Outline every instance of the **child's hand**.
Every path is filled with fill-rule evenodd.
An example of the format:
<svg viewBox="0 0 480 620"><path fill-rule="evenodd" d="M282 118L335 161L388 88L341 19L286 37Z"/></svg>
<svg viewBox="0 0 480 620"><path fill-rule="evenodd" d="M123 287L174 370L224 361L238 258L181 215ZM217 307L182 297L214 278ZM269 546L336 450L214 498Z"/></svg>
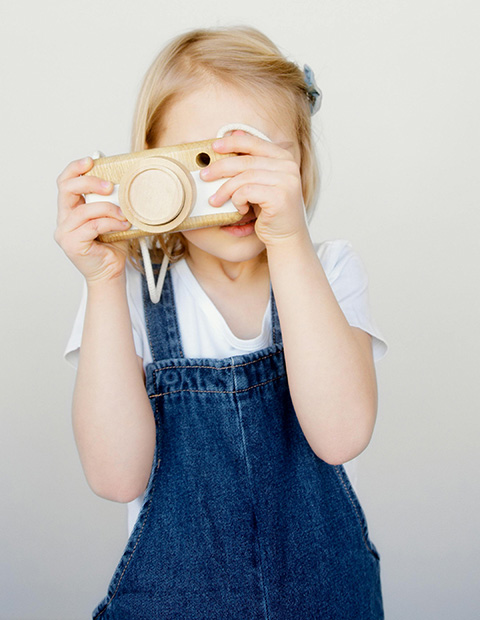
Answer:
<svg viewBox="0 0 480 620"><path fill-rule="evenodd" d="M112 245L100 243L95 240L98 234L129 229L130 225L117 205L107 202L85 203L83 194L92 193L108 195L113 191L113 184L92 176L82 176L93 167L93 159L87 158L70 163L57 179L58 191L58 213L55 239L69 258L86 278L87 283L112 279L122 274L125 266L126 252L123 244Z"/></svg>
<svg viewBox="0 0 480 620"><path fill-rule="evenodd" d="M199 174L206 181L230 177L209 201L212 206L220 206L230 198L240 213L245 214L252 204L257 217L255 231L259 239L268 247L285 239L305 233L307 229L305 215L299 166L293 154L288 150L275 143L269 142L241 131L235 131L229 136L217 140L214 144L215 151L222 153L242 153L236 157L223 158L211 164Z"/></svg>

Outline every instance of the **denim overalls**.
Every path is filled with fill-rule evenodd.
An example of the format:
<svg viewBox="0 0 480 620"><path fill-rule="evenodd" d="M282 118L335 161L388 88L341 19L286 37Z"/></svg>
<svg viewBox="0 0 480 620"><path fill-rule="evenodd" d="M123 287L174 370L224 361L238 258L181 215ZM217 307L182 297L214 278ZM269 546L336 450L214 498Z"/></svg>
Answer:
<svg viewBox="0 0 480 620"><path fill-rule="evenodd" d="M187 359L183 355L174 302L171 276L167 274L160 303L153 306L144 287L144 303L147 330L154 362L147 368L147 390L156 420L156 452L144 503L106 596L93 613L94 619L139 620L372 620L383 619L379 556L369 537L364 514L343 467L329 465L316 456L303 436L289 394L279 321L272 295L273 346L261 351L225 359Z"/></svg>

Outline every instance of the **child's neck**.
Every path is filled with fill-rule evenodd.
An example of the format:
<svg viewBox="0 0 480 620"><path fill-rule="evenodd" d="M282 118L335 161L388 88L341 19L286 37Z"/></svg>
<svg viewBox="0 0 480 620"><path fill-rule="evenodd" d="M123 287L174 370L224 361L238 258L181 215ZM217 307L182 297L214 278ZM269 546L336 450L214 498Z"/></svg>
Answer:
<svg viewBox="0 0 480 620"><path fill-rule="evenodd" d="M264 253L252 259L238 263L223 260L201 251L197 254L196 248L189 251L186 259L191 271L207 295L222 315L232 331L238 337L244 339L252 339L261 333L263 319L270 295L270 281L267 261Z"/></svg>
<svg viewBox="0 0 480 620"><path fill-rule="evenodd" d="M195 247L190 246L186 259L191 270L199 282L209 281L218 285L230 286L236 284L241 286L246 285L251 281L260 278L268 279L268 270L267 261L264 253L242 262L234 262L222 259L207 253Z"/></svg>

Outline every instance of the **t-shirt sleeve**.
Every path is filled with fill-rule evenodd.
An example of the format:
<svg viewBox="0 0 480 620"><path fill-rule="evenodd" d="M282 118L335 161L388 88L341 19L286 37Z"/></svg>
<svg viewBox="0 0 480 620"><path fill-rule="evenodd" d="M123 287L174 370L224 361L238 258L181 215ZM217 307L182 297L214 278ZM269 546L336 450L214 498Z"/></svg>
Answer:
<svg viewBox="0 0 480 620"><path fill-rule="evenodd" d="M333 292L347 320L352 327L357 327L372 335L373 354L375 362L379 361L387 352L388 346L372 316L369 302L368 289L368 276L363 263L348 241L338 240L324 242L317 247L317 252Z"/></svg>
<svg viewBox="0 0 480 620"><path fill-rule="evenodd" d="M126 271L127 285L127 299L131 318L133 335L135 348L137 355L143 359L148 358L149 353L145 330L142 326L143 324L143 307L141 289L141 280L140 275L134 268L127 265ZM84 284L80 303L70 336L64 353L64 357L67 362L76 368L78 367L78 363L84 325L87 299L87 286Z"/></svg>

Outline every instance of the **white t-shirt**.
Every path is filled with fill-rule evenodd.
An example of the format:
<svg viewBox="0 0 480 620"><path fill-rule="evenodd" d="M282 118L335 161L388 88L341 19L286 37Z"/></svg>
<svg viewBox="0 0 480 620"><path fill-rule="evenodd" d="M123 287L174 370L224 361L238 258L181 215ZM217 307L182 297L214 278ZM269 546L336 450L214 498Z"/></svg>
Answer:
<svg viewBox="0 0 480 620"><path fill-rule="evenodd" d="M184 259L170 266L183 351L186 357L205 358L222 358L244 354L262 349L270 345L272 340L270 300L264 315L261 333L253 339L243 340L234 335L223 317L197 281ZM317 248L319 258L333 292L347 320L351 326L360 328L371 335L374 360L379 361L386 353L387 345L371 316L368 297L368 278L363 264L347 240L335 240L322 242ZM143 359L145 368L152 360L144 319L141 274L133 268L127 265L127 297L129 306L136 352ZM84 287L81 303L65 353L66 361L77 367L86 306L86 287ZM133 527L143 500L142 496L129 503L128 518L129 533ZM357 475L355 458L345 465L351 481L355 487Z"/></svg>

